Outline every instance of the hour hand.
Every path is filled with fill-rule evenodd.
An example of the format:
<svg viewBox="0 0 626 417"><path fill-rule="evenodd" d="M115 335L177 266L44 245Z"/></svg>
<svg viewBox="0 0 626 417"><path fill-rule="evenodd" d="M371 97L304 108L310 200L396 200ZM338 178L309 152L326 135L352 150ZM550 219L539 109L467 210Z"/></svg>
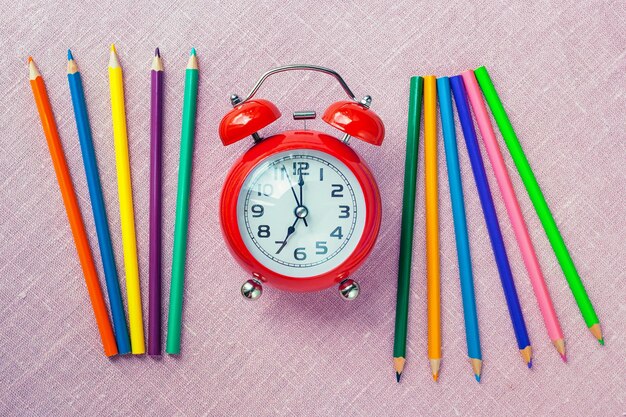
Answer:
<svg viewBox="0 0 626 417"><path fill-rule="evenodd" d="M277 251L276 254L280 254L280 253L286 245L288 241L288 239L295 231L295 226L300 218L296 218L296 219L293 224L294 225L289 226L286 237L283 241L275 241L275 243L280 244L282 244L281 245Z"/></svg>

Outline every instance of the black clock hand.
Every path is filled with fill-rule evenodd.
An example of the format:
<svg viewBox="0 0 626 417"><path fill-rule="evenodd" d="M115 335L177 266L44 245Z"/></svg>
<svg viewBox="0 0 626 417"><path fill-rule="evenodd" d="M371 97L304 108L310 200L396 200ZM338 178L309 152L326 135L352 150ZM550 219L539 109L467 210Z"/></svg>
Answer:
<svg viewBox="0 0 626 417"><path fill-rule="evenodd" d="M304 183L302 171L300 169L299 174L299 179L298 183L299 187L300 205L303 205L303 187Z"/></svg>
<svg viewBox="0 0 626 417"><path fill-rule="evenodd" d="M282 169L285 173L287 179L291 188L292 193L296 202L297 206L299 206L301 205L296 194L294 186L292 183L288 173L284 165L282 165Z"/></svg>
<svg viewBox="0 0 626 417"><path fill-rule="evenodd" d="M280 253L286 245L288 241L288 239L295 231L295 227L299 219L297 216L294 222L288 229L287 234L284 240L282 241L277 241L274 243L281 243L281 245L276 254L280 254Z"/></svg>
<svg viewBox="0 0 626 417"><path fill-rule="evenodd" d="M304 207L303 200L303 187L304 183L302 170L300 168L299 175L299 182L298 180L300 199L300 206ZM302 219L306 227L308 227L308 223L307 222L306 217L302 217Z"/></svg>

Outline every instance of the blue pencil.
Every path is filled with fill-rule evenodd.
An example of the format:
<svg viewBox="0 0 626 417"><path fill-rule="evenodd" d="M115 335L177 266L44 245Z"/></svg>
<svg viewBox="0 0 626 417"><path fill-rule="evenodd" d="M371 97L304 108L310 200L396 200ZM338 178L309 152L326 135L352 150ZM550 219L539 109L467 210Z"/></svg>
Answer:
<svg viewBox="0 0 626 417"><path fill-rule="evenodd" d="M68 79L83 159L95 223L99 246L103 264L116 341L118 348L119 354L128 354L130 350L130 343L118 279L105 208L95 154L91 131L80 73L70 50L68 50Z"/></svg>
<svg viewBox="0 0 626 417"><path fill-rule="evenodd" d="M529 368L532 366L530 342L519 300L513 279L501 232L483 163L470 111L466 92L461 75L450 78L451 85L465 140L479 196L499 273L518 346L524 360Z"/></svg>
<svg viewBox="0 0 626 417"><path fill-rule="evenodd" d="M460 282L463 306L468 355L470 359L476 380L480 382L482 359L473 278L471 259L463 194L462 182L458 157L456 133L451 98L450 82L448 77L437 78L437 86L447 167L457 252L459 266Z"/></svg>

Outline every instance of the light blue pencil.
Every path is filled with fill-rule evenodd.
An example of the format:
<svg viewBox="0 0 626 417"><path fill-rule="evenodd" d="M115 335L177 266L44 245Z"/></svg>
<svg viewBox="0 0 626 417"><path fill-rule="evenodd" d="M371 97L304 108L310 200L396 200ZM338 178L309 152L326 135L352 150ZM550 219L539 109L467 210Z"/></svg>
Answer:
<svg viewBox="0 0 626 417"><path fill-rule="evenodd" d="M99 175L93 144L92 136L80 73L70 50L68 50L68 79L83 159L99 245L102 260L116 341L118 348L119 354L128 354L131 349L129 336L124 312L115 262Z"/></svg>
<svg viewBox="0 0 626 417"><path fill-rule="evenodd" d="M452 107L450 82L448 77L437 78L437 86L446 159L456 242L465 325L468 355L470 359L476 380L480 382L482 363L478 321L476 307L471 260L461 177L458 156L457 144L453 112Z"/></svg>

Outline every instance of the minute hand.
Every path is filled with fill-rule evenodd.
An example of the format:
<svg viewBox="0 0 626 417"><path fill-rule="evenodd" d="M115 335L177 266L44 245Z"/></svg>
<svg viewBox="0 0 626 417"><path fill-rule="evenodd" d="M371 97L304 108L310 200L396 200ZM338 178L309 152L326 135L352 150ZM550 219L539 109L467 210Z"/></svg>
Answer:
<svg viewBox="0 0 626 417"><path fill-rule="evenodd" d="M299 182L298 180L299 189L300 205L303 206L303 187L304 183L302 171L300 169L299 174Z"/></svg>
<svg viewBox="0 0 626 417"><path fill-rule="evenodd" d="M282 165L281 169L283 170L285 174L291 188L292 193L296 202L297 206L299 206L301 205L297 195L296 194L295 190L288 173L284 165Z"/></svg>
<svg viewBox="0 0 626 417"><path fill-rule="evenodd" d="M301 207L304 207L303 198L303 189L304 181L302 172L300 169L299 174L299 179L298 183L299 187L299 193L300 197L299 201ZM306 217L302 217L302 219L306 227L308 227L308 223L307 222Z"/></svg>

